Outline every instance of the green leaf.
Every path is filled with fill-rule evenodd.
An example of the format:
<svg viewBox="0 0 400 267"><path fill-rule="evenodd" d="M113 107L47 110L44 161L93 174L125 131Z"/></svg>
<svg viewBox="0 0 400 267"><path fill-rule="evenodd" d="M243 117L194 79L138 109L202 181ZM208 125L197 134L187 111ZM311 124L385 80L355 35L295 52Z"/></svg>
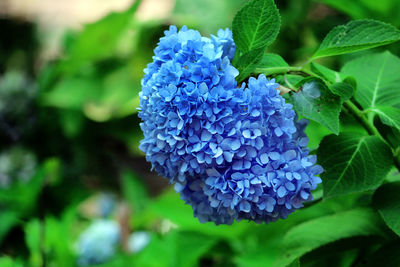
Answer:
<svg viewBox="0 0 400 267"><path fill-rule="evenodd" d="M374 108L370 110L372 111L379 115L380 118L384 124L394 127L400 130L400 109L388 106L377 106Z"/></svg>
<svg viewBox="0 0 400 267"><path fill-rule="evenodd" d="M219 1L211 0L177 0L170 3L174 3L174 9L171 15L172 23L178 25L183 25L185 24L197 29L203 33L216 33L218 29L229 27L231 27L232 19L237 11L242 7L246 0L237 0L233 1L229 0L217 0ZM161 6L157 7L161 9Z"/></svg>
<svg viewBox="0 0 400 267"><path fill-rule="evenodd" d="M3 239L11 229L19 223L19 215L16 211L0 209L0 223L1 221L0 228L0 244L2 243Z"/></svg>
<svg viewBox="0 0 400 267"><path fill-rule="evenodd" d="M25 235L25 241L30 253L30 264L33 266L40 266L43 264L42 260L43 261L41 253L41 242L42 244L41 235L41 227L45 228L43 227L45 226L41 226L41 222L37 219L33 219L25 225L24 229Z"/></svg>
<svg viewBox="0 0 400 267"><path fill-rule="evenodd" d="M343 13L348 15L354 19L358 19L369 18L385 21L394 25L398 26L400 23L400 17L396 15L400 9L400 2L391 0L380 0L379 3L375 1L371 0L359 0L355 1L341 0L318 0L316 1L321 2Z"/></svg>
<svg viewBox="0 0 400 267"><path fill-rule="evenodd" d="M290 88L294 88L296 84L299 84L304 78L303 76L290 74L287 74L283 75L279 75L275 77L277 83L288 87Z"/></svg>
<svg viewBox="0 0 400 267"><path fill-rule="evenodd" d="M60 108L80 110L82 106L90 102L95 101L99 99L99 95L102 91L102 85L99 81L91 79L73 78L69 78L62 81L53 88L50 92L46 93L42 96L42 103L45 105Z"/></svg>
<svg viewBox="0 0 400 267"><path fill-rule="evenodd" d="M280 55L272 53L266 53L265 55L264 53L261 59L257 66L259 68L267 68L284 67L288 67L289 65Z"/></svg>
<svg viewBox="0 0 400 267"><path fill-rule="evenodd" d="M123 35L123 34L128 28L133 19L133 17L141 1L137 0L130 8L122 12L114 12L99 20L91 24L86 25L82 32L79 34L71 44L68 52L69 58L64 67L72 71L82 64L88 61L93 61L108 57L114 53L119 40Z"/></svg>
<svg viewBox="0 0 400 267"><path fill-rule="evenodd" d="M371 54L361 57L349 62L342 68L342 72L347 75L353 76L357 82L357 90L355 94L355 98L360 105L365 109L373 109L379 105L383 105L392 106L400 103L400 59L387 51L382 53Z"/></svg>
<svg viewBox="0 0 400 267"><path fill-rule="evenodd" d="M257 66L261 59L266 48L275 40L280 28L280 18L278 10L273 0L254 0L247 3L236 15L232 24L233 38L237 47L236 53L233 62L234 66L238 69L240 74L237 78L238 82L243 80L250 75Z"/></svg>
<svg viewBox="0 0 400 267"><path fill-rule="evenodd" d="M275 40L279 32L280 26L280 18L278 10L273 0L252 0L245 5L236 15L233 20L232 24L233 38L240 53L245 53L255 49L264 49L268 46Z"/></svg>
<svg viewBox="0 0 400 267"><path fill-rule="evenodd" d="M355 88L351 85L349 83L343 82L339 82L329 86L329 90L336 95L339 95L341 99L342 103L346 101L352 97L355 91Z"/></svg>
<svg viewBox="0 0 400 267"><path fill-rule="evenodd" d="M400 40L400 31L391 25L379 21L371 20L354 20L345 25L341 25L336 27L329 32L312 58L313 59L324 57L337 55L359 51L367 49L392 43Z"/></svg>
<svg viewBox="0 0 400 267"><path fill-rule="evenodd" d="M263 54L261 60L260 60L257 65L256 63L257 73L262 73L267 76L270 75L274 74L281 73L286 70L289 66L287 62L280 56L276 54L270 53L266 53L268 54Z"/></svg>
<svg viewBox="0 0 400 267"><path fill-rule="evenodd" d="M5 257L0 257L0 266L5 267L20 267L27 266L18 260L12 259L11 257L3 256Z"/></svg>
<svg viewBox="0 0 400 267"><path fill-rule="evenodd" d="M396 234L400 236L400 182L395 182L391 183L388 183L381 186L375 193L373 197L373 204L378 210L380 214L385 222Z"/></svg>
<svg viewBox="0 0 400 267"><path fill-rule="evenodd" d="M360 263L355 266L358 267L374 267L378 266L385 267L400 266L400 244L399 240L395 240L395 241L390 242L382 246L372 254L368 256L363 258L363 259Z"/></svg>
<svg viewBox="0 0 400 267"><path fill-rule="evenodd" d="M319 247L338 240L355 236L381 235L382 231L379 227L379 218L374 211L368 208L360 208L337 213L333 215L320 217L300 224L289 230L283 238L282 253L280 258L275 262L275 266L287 266L295 259Z"/></svg>
<svg viewBox="0 0 400 267"><path fill-rule="evenodd" d="M337 135L339 132L339 116L341 108L341 101L340 97L330 92L330 91L320 79L314 79L304 83L301 90L293 94L290 98L293 104L295 110L305 117L313 120L323 125Z"/></svg>
<svg viewBox="0 0 400 267"><path fill-rule="evenodd" d="M318 64L314 62L311 62L311 69L312 71L328 81L333 84L333 83L337 83L342 81L344 77L343 76L342 74L336 71L330 69L322 65Z"/></svg>
<svg viewBox="0 0 400 267"><path fill-rule="evenodd" d="M351 193L375 189L380 185L391 168L392 162L392 154L390 148L382 141L378 137L372 136L363 136L353 133L345 133L338 136L330 135L324 138L321 143L317 153L319 162L323 167L325 172L321 174L324 191L324 196L329 197Z"/></svg>
<svg viewBox="0 0 400 267"><path fill-rule="evenodd" d="M301 263L303 267L310 266L328 266L353 267L356 262L361 251L367 250L371 247L381 244L384 239L379 237L373 236L356 236L352 237L343 239L327 244L316 249L308 253L301 257Z"/></svg>
<svg viewBox="0 0 400 267"><path fill-rule="evenodd" d="M199 233L174 230L164 236L158 237L160 236L153 235L149 244L139 253L134 261L136 266L160 267L179 266L185 267L188 266L197 266L200 257L207 253L218 240L212 236Z"/></svg>
<svg viewBox="0 0 400 267"><path fill-rule="evenodd" d="M214 223L210 222L202 224L194 217L192 208L181 200L178 194L174 190L170 190L153 200L151 207L154 213L164 218L167 218L182 229L190 231L194 231L228 239L235 238L248 229L249 225L240 223L234 223L231 225L220 225L216 226Z"/></svg>
<svg viewBox="0 0 400 267"><path fill-rule="evenodd" d="M217 240L215 237L201 234L202 233L184 232L178 232L176 238L175 242L177 251L176 263L172 266L179 266L186 267L197 266L199 258L209 251L211 247L215 244Z"/></svg>
<svg viewBox="0 0 400 267"><path fill-rule="evenodd" d="M129 205L133 208L135 213L143 211L149 202L149 198L148 194L147 189L143 183L140 179L136 174L131 172L125 171L121 177L121 189L125 199L128 201Z"/></svg>
<svg viewBox="0 0 400 267"><path fill-rule="evenodd" d="M240 82L250 75L254 70L257 66L263 55L263 49L256 49L245 53L240 57L236 66L239 72L239 76L236 78L238 82Z"/></svg>

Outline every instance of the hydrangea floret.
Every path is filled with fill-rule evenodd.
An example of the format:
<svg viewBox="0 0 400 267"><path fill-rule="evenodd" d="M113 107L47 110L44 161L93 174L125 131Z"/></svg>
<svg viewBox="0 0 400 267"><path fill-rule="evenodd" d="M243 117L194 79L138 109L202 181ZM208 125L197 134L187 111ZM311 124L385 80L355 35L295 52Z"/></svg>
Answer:
<svg viewBox="0 0 400 267"><path fill-rule="evenodd" d="M78 241L76 245L77 249L78 259L77 264L80 266L89 266L97 264L100 264L105 262L115 255L117 246L120 239L121 232L119 224L115 221L103 219L98 219L91 224L79 237Z"/></svg>
<svg viewBox="0 0 400 267"><path fill-rule="evenodd" d="M322 168L316 164L316 156L310 155L307 146L308 140L304 133L307 121L297 119L291 104L287 103L277 90L279 86L274 79L268 79L263 75L249 78L247 83L237 84L235 79L239 72L231 64L235 51L235 46L230 29L219 30L217 36L202 37L199 32L183 27L178 31L175 26L171 26L160 40L154 51L153 61L146 67L140 95L140 109L139 116L142 120L141 127L144 134L140 147L155 170L174 184L182 199L193 207L194 215L202 222L212 221L217 224L230 224L235 220L249 219L258 222L269 222L281 218L285 218L296 209L302 207L302 202L312 200L311 192L321 181L317 175L322 172Z"/></svg>

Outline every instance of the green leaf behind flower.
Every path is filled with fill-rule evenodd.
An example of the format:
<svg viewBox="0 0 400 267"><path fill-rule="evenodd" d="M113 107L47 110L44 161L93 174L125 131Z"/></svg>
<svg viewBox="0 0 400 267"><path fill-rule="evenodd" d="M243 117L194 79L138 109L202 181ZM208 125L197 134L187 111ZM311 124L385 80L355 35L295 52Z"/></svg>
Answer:
<svg viewBox="0 0 400 267"><path fill-rule="evenodd" d="M265 48L271 44L276 38L279 32L280 26L280 18L278 10L273 0L254 0L248 2L235 16L232 23L233 37L238 50L243 53L256 49Z"/></svg>
<svg viewBox="0 0 400 267"><path fill-rule="evenodd" d="M250 75L260 61L265 50L276 38L279 32L280 26L280 16L277 8L273 0L254 0L247 3L236 15L233 20L232 25L233 38L237 48L233 64L239 70L240 74L237 80L240 81Z"/></svg>
<svg viewBox="0 0 400 267"><path fill-rule="evenodd" d="M372 136L362 136L355 133L345 133L338 136L330 135L324 138L321 143L317 153L319 162L323 167L325 172L320 175L323 181L324 197L331 197L350 193L366 191L377 188L380 185L392 166L392 154L390 148L382 141L378 137Z"/></svg>
<svg viewBox="0 0 400 267"><path fill-rule="evenodd" d="M302 86L301 90L298 92L293 94L290 98L295 110L305 117L313 120L323 125L337 135L339 132L339 116L341 108L341 100L339 96L332 93L320 79L308 79Z"/></svg>

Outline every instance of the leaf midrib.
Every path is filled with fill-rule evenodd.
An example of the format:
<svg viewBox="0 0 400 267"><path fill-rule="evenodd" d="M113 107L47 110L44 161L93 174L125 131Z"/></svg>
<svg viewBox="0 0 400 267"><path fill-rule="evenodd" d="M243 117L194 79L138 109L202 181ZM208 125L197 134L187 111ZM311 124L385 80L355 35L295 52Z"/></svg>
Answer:
<svg viewBox="0 0 400 267"><path fill-rule="evenodd" d="M378 90L381 80L386 63L388 58L387 54L386 54L383 62L378 74L374 89L373 94L373 96L371 102L371 108L374 108L375 106L376 99Z"/></svg>
<svg viewBox="0 0 400 267"><path fill-rule="evenodd" d="M354 159L361 147L361 145L365 140L366 137L362 137L359 141L355 150L350 158L347 162L347 164L343 171L339 177L336 181L336 182L327 193L327 195L335 189L341 181L343 179L344 175Z"/></svg>
<svg viewBox="0 0 400 267"><path fill-rule="evenodd" d="M258 20L254 34L253 34L251 42L250 41L248 51L252 50L253 49L254 39L255 41L255 36L257 36L257 33L259 29L261 22L261 17L263 16L259 16L258 19ZM261 1L263 2L263 6L261 10L261 14L265 13L264 12L266 1Z"/></svg>

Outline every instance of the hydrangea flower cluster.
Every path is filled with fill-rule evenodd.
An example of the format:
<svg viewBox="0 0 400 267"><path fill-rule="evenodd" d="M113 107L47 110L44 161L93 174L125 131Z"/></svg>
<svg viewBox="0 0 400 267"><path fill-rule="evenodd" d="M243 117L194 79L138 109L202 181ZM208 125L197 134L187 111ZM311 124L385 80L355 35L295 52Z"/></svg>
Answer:
<svg viewBox="0 0 400 267"><path fill-rule="evenodd" d="M149 64L145 70L140 97L140 108L141 128L144 134L140 149L146 153L146 158L158 173L168 178L184 201L193 207L194 214L202 222L212 221L218 224L230 224L235 220L249 219L258 222L269 222L281 218L285 218L296 209L301 207L303 202L312 199L311 191L322 181L316 176L322 172L322 168L316 164L316 157L309 154L307 147L308 140L303 131L306 122L302 121L296 122L296 115L292 108L279 94L278 84L262 75L257 78L251 78L239 87L235 79L239 72L230 64L235 52L235 47L230 30L219 30L217 35L210 38L202 37L199 32L184 27L179 31L172 25L161 39L154 51L153 62Z"/></svg>
<svg viewBox="0 0 400 267"><path fill-rule="evenodd" d="M115 254L116 248L120 239L120 228L117 222L109 220L102 219L98 219L91 224L79 237L77 244L78 260L78 266L87 266L104 263L111 258Z"/></svg>

